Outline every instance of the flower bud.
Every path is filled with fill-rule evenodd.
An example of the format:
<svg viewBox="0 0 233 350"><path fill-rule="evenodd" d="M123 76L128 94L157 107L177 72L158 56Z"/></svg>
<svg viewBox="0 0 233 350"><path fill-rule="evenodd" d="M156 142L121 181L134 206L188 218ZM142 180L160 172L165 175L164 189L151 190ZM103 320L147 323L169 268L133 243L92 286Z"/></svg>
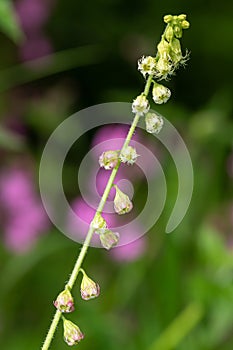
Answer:
<svg viewBox="0 0 233 350"><path fill-rule="evenodd" d="M181 22L181 25L183 29L188 29L190 27L190 23L187 21L185 20Z"/></svg>
<svg viewBox="0 0 233 350"><path fill-rule="evenodd" d="M139 115L140 116L142 116L149 111L150 107L149 103L145 95L141 94L142 95L137 96L137 98L133 100L132 107L132 112Z"/></svg>
<svg viewBox="0 0 233 350"><path fill-rule="evenodd" d="M79 328L79 327L72 322L68 320L67 320L63 317L64 336L64 339L66 343L70 346L77 345L84 337L84 335Z"/></svg>
<svg viewBox="0 0 233 350"><path fill-rule="evenodd" d="M182 26L181 28L178 24L177 26L174 26L174 33L175 35L178 39L182 37Z"/></svg>
<svg viewBox="0 0 233 350"><path fill-rule="evenodd" d="M165 23L168 23L172 21L173 17L172 15L165 15L164 18L163 17Z"/></svg>
<svg viewBox="0 0 233 350"><path fill-rule="evenodd" d="M171 91L166 87L160 84L154 83L154 86L152 91L153 99L156 104L159 104L166 103L169 99L171 95Z"/></svg>
<svg viewBox="0 0 233 350"><path fill-rule="evenodd" d="M128 196L124 193L116 186L114 186L116 190L116 194L114 200L114 208L117 214L121 215L127 213L128 213L132 210L133 206L132 202L131 201Z"/></svg>
<svg viewBox="0 0 233 350"><path fill-rule="evenodd" d="M107 228L107 224L105 220L100 213L96 213L95 217L94 218L91 223L91 227L96 230L100 229Z"/></svg>
<svg viewBox="0 0 233 350"><path fill-rule="evenodd" d="M157 46L157 49L159 54L161 58L168 60L169 58L169 54L170 48L169 44L166 40L162 39Z"/></svg>
<svg viewBox="0 0 233 350"><path fill-rule="evenodd" d="M158 114L154 113L148 113L145 118L146 125L146 129L148 133L154 133L158 134L161 130L163 126L164 122L162 117Z"/></svg>
<svg viewBox="0 0 233 350"><path fill-rule="evenodd" d="M82 283L81 281L81 286L80 290L82 299L87 300L89 300L99 296L100 292L100 286L88 277L84 271L85 270L82 270L83 276Z"/></svg>
<svg viewBox="0 0 233 350"><path fill-rule="evenodd" d="M181 20L185 20L187 16L186 14L180 14L182 15L178 15L178 19Z"/></svg>
<svg viewBox="0 0 233 350"><path fill-rule="evenodd" d="M118 163L118 159L119 151L114 151L110 150L110 151L103 152L99 158L99 163L100 167L104 167L106 170L110 170L114 168L115 168Z"/></svg>
<svg viewBox="0 0 233 350"><path fill-rule="evenodd" d="M142 73L145 78L146 74L150 75L154 73L155 65L156 67L156 62L155 58L151 56L147 56L145 57L143 56L138 62L138 70Z"/></svg>
<svg viewBox="0 0 233 350"><path fill-rule="evenodd" d="M74 303L73 298L69 290L67 289L66 289L60 293L57 298L54 302L54 305L60 312L65 313L69 313L73 311L74 311Z"/></svg>
<svg viewBox="0 0 233 350"><path fill-rule="evenodd" d="M170 57L169 55L169 59L160 58L157 63L156 68L156 77L160 79L166 79L169 74L170 76L173 72L174 70L174 68L171 62L169 61Z"/></svg>
<svg viewBox="0 0 233 350"><path fill-rule="evenodd" d="M117 245L118 242L120 237L119 233L111 231L111 230L106 229L101 231L99 237L100 235L100 240L103 247L108 250Z"/></svg>
<svg viewBox="0 0 233 350"><path fill-rule="evenodd" d="M126 148L122 150L119 157L121 162L124 163L130 164L131 165L135 163L137 159L138 155L135 148L131 147L132 146L127 146Z"/></svg>
<svg viewBox="0 0 233 350"><path fill-rule="evenodd" d="M173 29L171 25L170 24L166 30L165 35L165 36L168 42L170 42L172 39L174 35Z"/></svg>

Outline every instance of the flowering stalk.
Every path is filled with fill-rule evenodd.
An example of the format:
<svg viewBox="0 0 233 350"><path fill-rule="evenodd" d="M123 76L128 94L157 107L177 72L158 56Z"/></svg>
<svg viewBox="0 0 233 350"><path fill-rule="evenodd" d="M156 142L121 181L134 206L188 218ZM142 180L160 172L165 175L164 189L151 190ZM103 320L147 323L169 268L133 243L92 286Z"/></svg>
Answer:
<svg viewBox="0 0 233 350"><path fill-rule="evenodd" d="M179 38L181 38L183 29L187 29L190 25L186 20L186 15L173 16L169 15L164 17L164 21L167 25L160 42L157 47L158 51L156 57L149 56L141 58L138 63L138 68L146 80L144 91L132 102L132 110L135 115L121 150L116 152L112 151L105 152L101 155L99 160L100 166L111 172L109 179L90 226L81 250L65 288L65 302L71 298L70 294L79 273L82 272L84 280L82 281L81 292L87 299L98 296L99 292L99 286L95 282L88 278L84 271L81 267L94 233L99 234L102 245L108 250L118 242L119 234L113 232L107 228L107 224L101 215L113 184L121 162L131 165L135 162L138 156L135 149L129 145L140 118L146 116L146 121L148 132L153 132L158 133L163 125L163 121L155 115L147 114L150 108L148 99L147 99L150 89L152 83L154 85L152 95L154 102L159 104L167 102L171 94L170 90L162 85L155 82L154 79L166 79L173 74L180 64L184 64L187 54L182 56ZM44 343L41 350L48 350L57 327L59 320L63 317L65 337L68 345L75 345L84 337L79 328L71 322L65 319L62 315L63 308L69 312L73 311L73 305L64 304L64 296L62 291L62 299L60 295L54 304L59 306L56 311L55 315ZM127 195L118 190L115 206L116 212L123 214L119 207L124 206L124 213L128 212L132 209L132 205Z"/></svg>

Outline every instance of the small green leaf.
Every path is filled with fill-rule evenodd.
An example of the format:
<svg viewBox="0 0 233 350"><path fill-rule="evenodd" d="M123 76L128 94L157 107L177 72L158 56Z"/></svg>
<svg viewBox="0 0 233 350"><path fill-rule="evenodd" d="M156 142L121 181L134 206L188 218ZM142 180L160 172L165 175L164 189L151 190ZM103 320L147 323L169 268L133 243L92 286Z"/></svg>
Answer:
<svg viewBox="0 0 233 350"><path fill-rule="evenodd" d="M16 43L18 43L22 40L24 36L19 24L19 22L12 3L10 0L1 0L0 3L0 30Z"/></svg>

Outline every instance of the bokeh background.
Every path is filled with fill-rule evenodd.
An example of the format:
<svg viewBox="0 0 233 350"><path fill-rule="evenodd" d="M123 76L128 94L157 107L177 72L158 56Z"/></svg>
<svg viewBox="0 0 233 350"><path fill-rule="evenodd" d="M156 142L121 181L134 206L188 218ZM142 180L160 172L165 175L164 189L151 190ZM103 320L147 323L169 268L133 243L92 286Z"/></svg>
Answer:
<svg viewBox="0 0 233 350"><path fill-rule="evenodd" d="M146 134L140 135L144 143L154 149L166 174L168 193L165 208L159 220L146 236L131 245L108 252L101 249L90 249L84 265L87 273L101 285L101 297L89 302L82 301L79 295L79 279L74 289L77 311L69 318L79 325L86 337L79 346L83 349L177 350L231 350L233 342L233 215L232 183L233 175L232 70L233 53L232 38L232 23L233 3L225 0L221 1L131 1L23 0L10 1L0 0L1 53L0 58L0 230L1 234L0 261L0 348L7 350L39 349L47 330L54 311L52 302L65 283L81 246L64 236L49 222L40 200L38 184L38 169L43 148L51 132L67 117L85 107L104 102L129 102L143 89L144 80L137 70L137 59L146 54L153 54L163 28L163 14L187 13L191 26L182 39L183 47L191 50L191 58L186 68L179 71L167 84L174 94L166 106L161 106L157 109L176 126L186 143L193 161L195 184L192 201L185 219L172 234L165 235L165 227L177 194L176 170L171 158L164 149ZM93 130L81 138L79 145L70 153L64 168L64 187L68 198L76 211L88 221L92 212L82 201L76 179L78 165L86 153L97 140L123 134L125 129L118 126ZM146 182L142 175L138 173L134 179L136 204L140 210L145 200ZM60 350L68 348L62 339L61 324L50 348Z"/></svg>

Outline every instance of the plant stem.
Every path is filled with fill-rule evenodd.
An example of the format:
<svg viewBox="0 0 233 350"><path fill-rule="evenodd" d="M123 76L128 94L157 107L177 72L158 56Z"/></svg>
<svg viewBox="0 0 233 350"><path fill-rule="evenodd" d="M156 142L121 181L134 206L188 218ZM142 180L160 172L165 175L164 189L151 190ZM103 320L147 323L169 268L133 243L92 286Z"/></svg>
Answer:
<svg viewBox="0 0 233 350"><path fill-rule="evenodd" d="M83 261L86 254L92 238L94 231L94 229L90 226L86 237L81 250L66 286L68 288L71 290L76 280ZM97 215L102 213L104 207L110 191L113 185L114 180L118 170L120 166L120 160L116 167L112 171L105 189L99 204L93 220L95 219ZM58 310L57 310L48 332L47 336L41 350L48 350L52 340L57 327L59 321L62 315L62 313ZM134 118L122 148L121 154L129 144L137 126L140 117L137 113ZM149 76L146 83L144 91L144 95L147 96L152 82L152 76Z"/></svg>

